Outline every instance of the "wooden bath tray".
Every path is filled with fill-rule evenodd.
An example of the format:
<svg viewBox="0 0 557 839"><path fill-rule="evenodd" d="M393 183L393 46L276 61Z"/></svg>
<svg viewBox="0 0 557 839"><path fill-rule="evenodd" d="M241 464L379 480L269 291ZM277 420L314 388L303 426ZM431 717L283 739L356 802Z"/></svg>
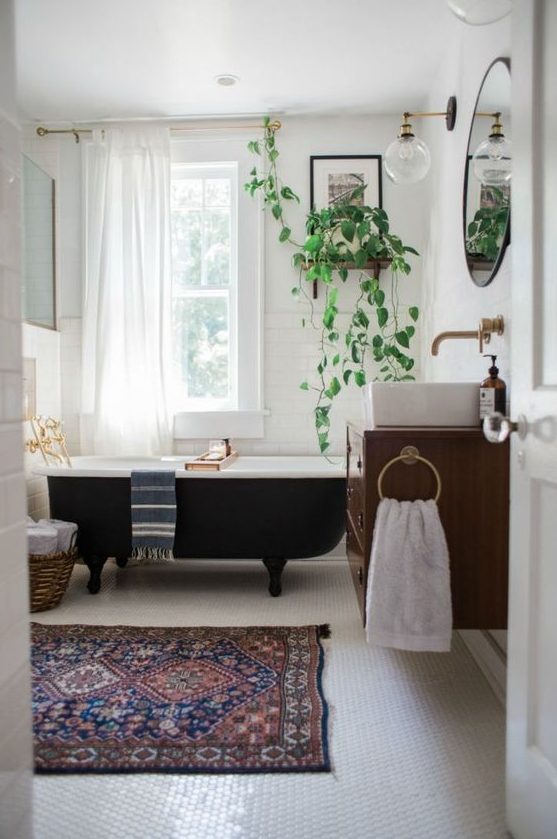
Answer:
<svg viewBox="0 0 557 839"><path fill-rule="evenodd" d="M208 460L209 451L202 453L196 460L187 462L185 465L186 470L191 471L220 471L226 468L238 457L238 453L236 451L232 451L229 455L220 460Z"/></svg>

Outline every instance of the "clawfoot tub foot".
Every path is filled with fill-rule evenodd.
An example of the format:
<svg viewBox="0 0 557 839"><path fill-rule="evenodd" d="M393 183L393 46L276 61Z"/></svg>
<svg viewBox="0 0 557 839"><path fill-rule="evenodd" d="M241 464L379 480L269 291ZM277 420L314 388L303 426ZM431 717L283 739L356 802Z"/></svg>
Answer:
<svg viewBox="0 0 557 839"><path fill-rule="evenodd" d="M269 573L269 592L271 596L276 597L280 595L282 590L281 583L281 574L286 564L287 560L279 558L264 558L263 562Z"/></svg>
<svg viewBox="0 0 557 839"><path fill-rule="evenodd" d="M90 578L87 585L88 590L92 594L96 594L99 592L101 585L101 573L104 565L108 557L100 556L84 556L83 558L90 572Z"/></svg>

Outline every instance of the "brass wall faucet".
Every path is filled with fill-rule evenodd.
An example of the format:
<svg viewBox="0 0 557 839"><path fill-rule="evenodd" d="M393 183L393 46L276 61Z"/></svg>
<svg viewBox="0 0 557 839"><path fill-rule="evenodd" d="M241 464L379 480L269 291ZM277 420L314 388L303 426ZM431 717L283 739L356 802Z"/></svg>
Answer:
<svg viewBox="0 0 557 839"><path fill-rule="evenodd" d="M477 331L448 331L440 333L434 338L431 349L432 356L438 356L441 342L451 339L471 339L478 340L479 344L479 352L483 354L484 344L489 344L491 339L492 334L501 335L504 333L504 320L503 316L499 315L494 318L481 318Z"/></svg>

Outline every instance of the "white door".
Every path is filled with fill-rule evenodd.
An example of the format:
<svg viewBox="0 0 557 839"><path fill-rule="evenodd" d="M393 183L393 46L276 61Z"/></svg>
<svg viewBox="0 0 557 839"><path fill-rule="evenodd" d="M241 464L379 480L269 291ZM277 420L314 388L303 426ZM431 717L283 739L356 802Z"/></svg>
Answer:
<svg viewBox="0 0 557 839"><path fill-rule="evenodd" d="M512 85L513 89L512 133L514 147L512 197L513 304L512 309L512 413L515 420L522 414L528 422L526 435L512 434L511 465L511 528L507 751L507 824L515 839L556 839L557 835L557 55L557 2L553 0L515 0L513 15Z"/></svg>

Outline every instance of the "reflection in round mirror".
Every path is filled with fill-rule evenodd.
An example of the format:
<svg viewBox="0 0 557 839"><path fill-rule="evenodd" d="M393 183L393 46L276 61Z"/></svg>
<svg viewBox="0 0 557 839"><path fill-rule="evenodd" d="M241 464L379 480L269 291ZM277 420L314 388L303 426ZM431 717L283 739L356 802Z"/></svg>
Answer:
<svg viewBox="0 0 557 839"><path fill-rule="evenodd" d="M471 277L476 285L484 286L491 282L500 267L510 236L511 170L511 130L510 115L511 93L510 64L508 59L500 58L493 62L485 76L477 99L469 136L464 181L463 209L464 213L464 236L466 259Z"/></svg>

